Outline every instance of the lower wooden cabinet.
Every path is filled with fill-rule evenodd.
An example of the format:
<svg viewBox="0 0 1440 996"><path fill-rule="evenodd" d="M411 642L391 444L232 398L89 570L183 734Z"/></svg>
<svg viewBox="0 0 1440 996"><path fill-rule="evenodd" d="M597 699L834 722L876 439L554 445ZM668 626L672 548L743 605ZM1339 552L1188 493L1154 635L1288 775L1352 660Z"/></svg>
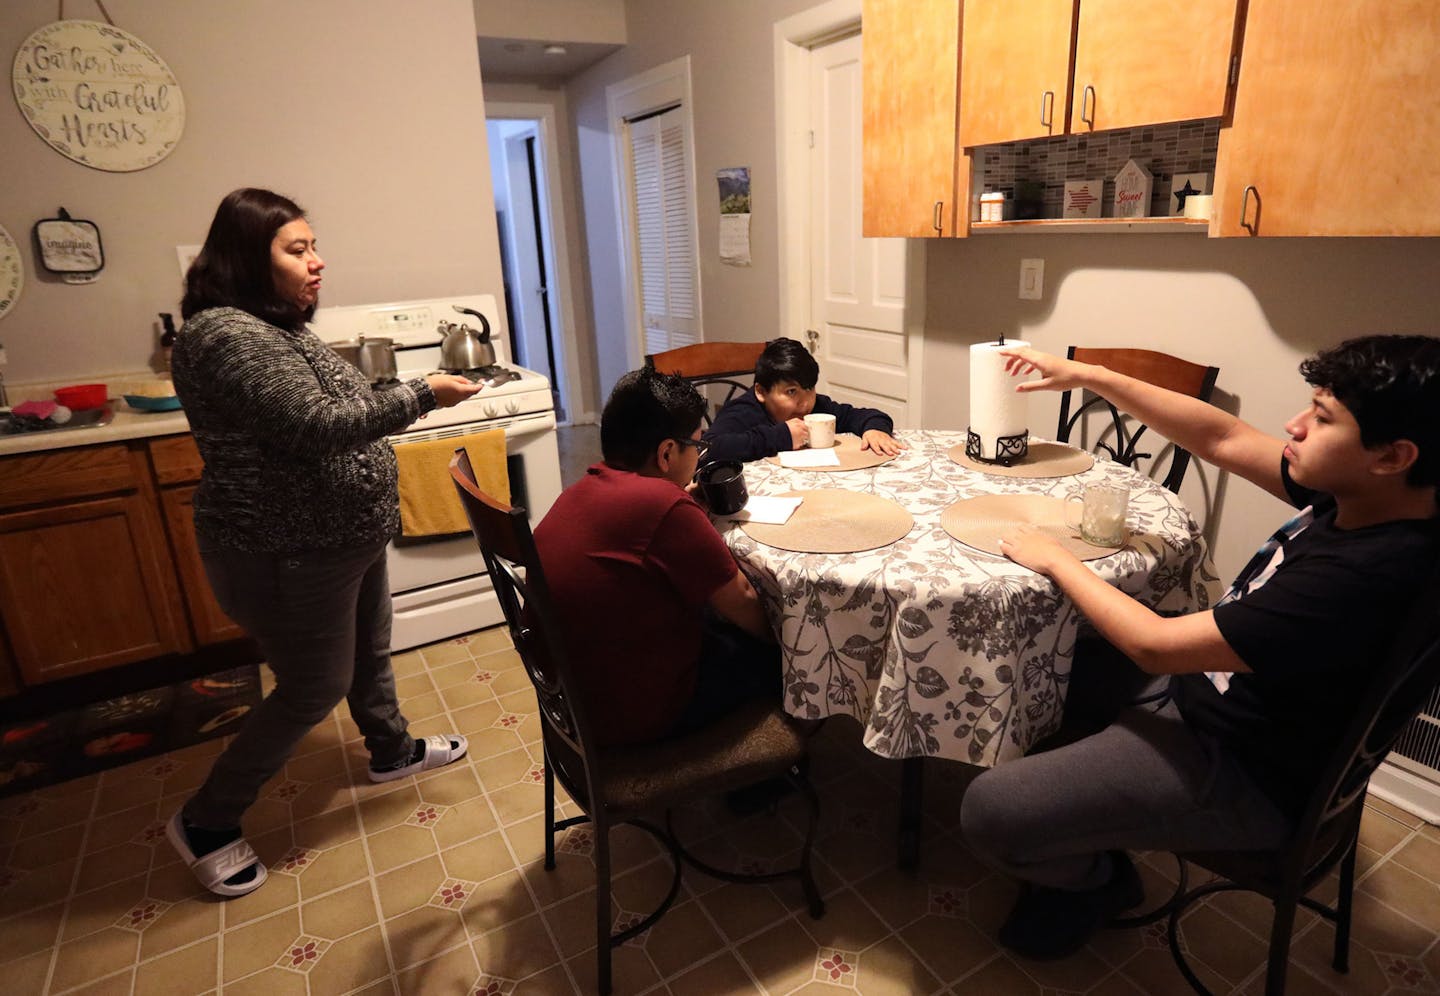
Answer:
<svg viewBox="0 0 1440 996"><path fill-rule="evenodd" d="M139 491L128 494L52 504L38 508L0 513L0 613L22 683L29 685L192 649L167 547L157 519L153 494Z"/></svg>
<svg viewBox="0 0 1440 996"><path fill-rule="evenodd" d="M8 697L17 693L21 687L17 674L7 648L3 633L0 633L0 698Z"/></svg>
<svg viewBox="0 0 1440 996"><path fill-rule="evenodd" d="M192 439L188 435L80 447L0 458L0 696L15 693L16 688L74 676L243 637L243 631L220 611L205 576L193 531L192 502L201 464Z"/></svg>
<svg viewBox="0 0 1440 996"><path fill-rule="evenodd" d="M244 637L244 630L226 616L218 603L208 582L200 556L193 526L193 498L196 488L193 484L162 489L161 501L180 583L197 644L206 645Z"/></svg>

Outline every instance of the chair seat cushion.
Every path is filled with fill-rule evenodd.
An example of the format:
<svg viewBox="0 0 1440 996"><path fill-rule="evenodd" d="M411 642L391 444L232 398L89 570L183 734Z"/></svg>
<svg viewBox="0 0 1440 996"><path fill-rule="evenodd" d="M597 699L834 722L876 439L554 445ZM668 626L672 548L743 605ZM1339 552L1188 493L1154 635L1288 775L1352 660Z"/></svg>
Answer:
<svg viewBox="0 0 1440 996"><path fill-rule="evenodd" d="M690 800L715 795L783 773L805 756L805 737L779 708L764 702L752 702L741 707L699 731L675 739L647 744L608 748L603 752L604 794L612 811L639 811L665 808Z"/></svg>

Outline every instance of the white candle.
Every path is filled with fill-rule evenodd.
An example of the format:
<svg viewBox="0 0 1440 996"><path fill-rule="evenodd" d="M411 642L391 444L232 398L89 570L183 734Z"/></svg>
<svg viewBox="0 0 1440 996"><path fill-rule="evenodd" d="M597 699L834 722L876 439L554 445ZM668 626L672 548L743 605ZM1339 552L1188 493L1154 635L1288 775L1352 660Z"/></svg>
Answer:
<svg viewBox="0 0 1440 996"><path fill-rule="evenodd" d="M1020 380L1005 371L1006 358L999 350L1028 347L1030 342L1020 340L1007 340L1002 344L992 341L970 345L970 391L969 430L980 437L981 457L987 459L995 459L997 438L1019 435L1028 431L1028 398L1014 389Z"/></svg>

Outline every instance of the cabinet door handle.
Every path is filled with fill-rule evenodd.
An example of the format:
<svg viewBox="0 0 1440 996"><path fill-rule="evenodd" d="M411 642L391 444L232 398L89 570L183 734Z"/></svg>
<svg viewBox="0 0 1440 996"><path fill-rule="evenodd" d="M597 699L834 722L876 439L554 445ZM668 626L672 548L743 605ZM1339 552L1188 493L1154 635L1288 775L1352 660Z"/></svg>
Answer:
<svg viewBox="0 0 1440 996"><path fill-rule="evenodd" d="M1053 108L1054 92L1050 90L1045 90L1042 95L1040 118L1041 125L1047 129L1051 129L1053 122Z"/></svg>
<svg viewBox="0 0 1440 996"><path fill-rule="evenodd" d="M1095 125L1093 108L1090 112L1089 117L1086 110L1091 108L1091 104L1095 97L1095 91L1092 85L1087 84L1082 93L1081 121L1089 125L1093 131Z"/></svg>
<svg viewBox="0 0 1440 996"><path fill-rule="evenodd" d="M943 201L938 200L934 203L933 214L933 227L937 233L943 234L942 220L943 218Z"/></svg>
<svg viewBox="0 0 1440 996"><path fill-rule="evenodd" d="M1261 200L1258 190L1254 185L1247 185L1243 190L1240 218L1240 227L1246 229L1253 235L1258 234L1257 229ZM1255 196L1256 206L1255 224L1247 221L1249 199L1253 191Z"/></svg>

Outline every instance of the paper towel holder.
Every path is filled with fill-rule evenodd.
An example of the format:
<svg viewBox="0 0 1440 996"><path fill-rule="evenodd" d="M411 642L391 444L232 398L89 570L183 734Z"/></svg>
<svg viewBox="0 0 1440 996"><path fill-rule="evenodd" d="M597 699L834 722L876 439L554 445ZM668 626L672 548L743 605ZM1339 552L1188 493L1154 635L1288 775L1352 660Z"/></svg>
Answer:
<svg viewBox="0 0 1440 996"><path fill-rule="evenodd" d="M995 453L993 457L983 457L982 438L967 426L967 434L965 452L967 458L979 463L996 464L1008 467L1028 455L1028 429L1016 435L996 437Z"/></svg>

